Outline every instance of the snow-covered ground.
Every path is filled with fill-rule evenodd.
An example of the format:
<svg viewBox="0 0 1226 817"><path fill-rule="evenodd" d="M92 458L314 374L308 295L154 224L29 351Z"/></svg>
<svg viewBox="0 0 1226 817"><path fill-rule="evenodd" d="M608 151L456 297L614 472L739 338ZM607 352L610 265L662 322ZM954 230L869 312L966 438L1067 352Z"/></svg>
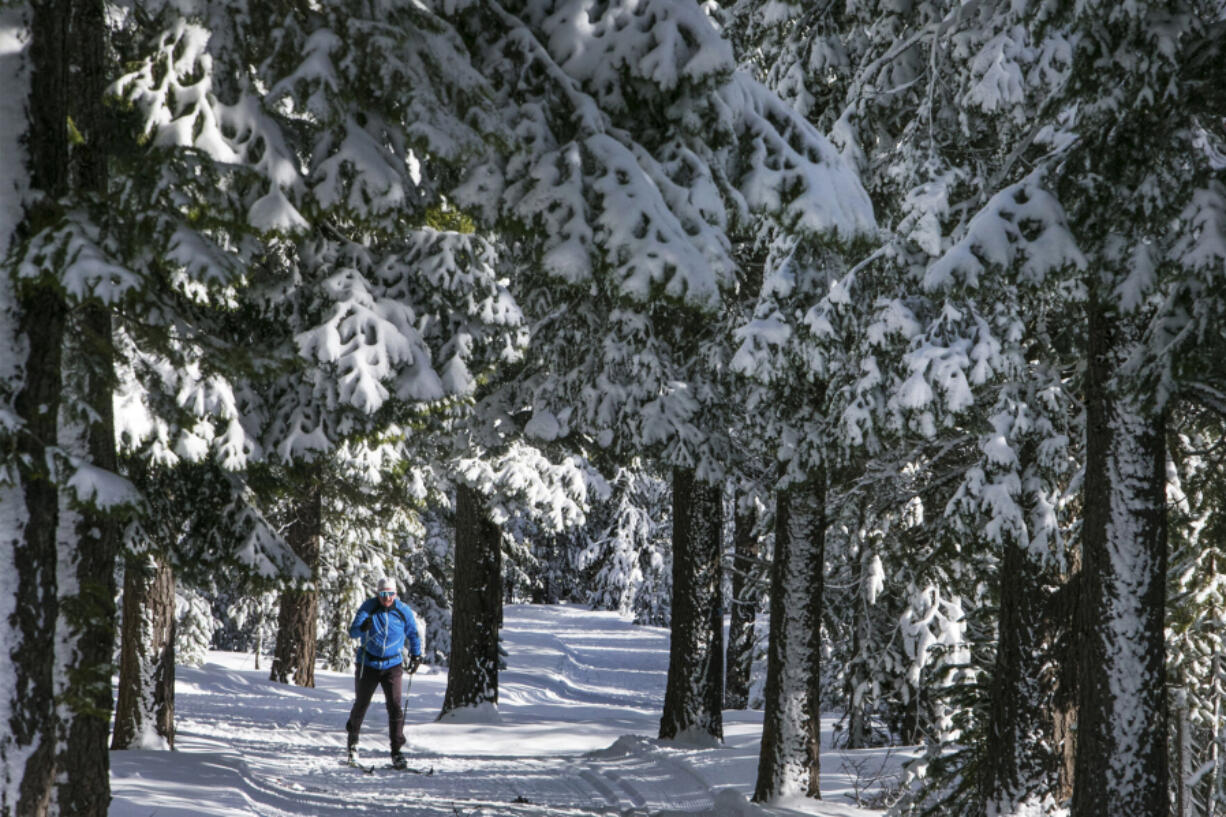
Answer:
<svg viewBox="0 0 1226 817"><path fill-rule="evenodd" d="M112 752L112 817L197 817L201 815L279 817L387 814L433 817L519 817L607 815L757 815L761 814L866 815L877 813L854 806L855 785L897 771L902 755L881 750L823 754L823 801L800 801L765 810L746 802L754 784L761 727L761 712L725 712L725 747L688 746L655 740L665 684L668 650L668 630L636 626L615 615L574 606L508 606L502 631L508 667L501 675L499 713L467 722L436 723L446 683L445 672L425 667L414 677L407 705L405 752L420 775L387 769L387 717L378 690L368 713L360 747L365 762L377 765L372 775L342 765L346 719L352 696L351 675L317 670L315 690L272 684L250 654L212 652L204 668L178 667L176 692L177 750ZM824 722L826 744L834 719Z"/></svg>

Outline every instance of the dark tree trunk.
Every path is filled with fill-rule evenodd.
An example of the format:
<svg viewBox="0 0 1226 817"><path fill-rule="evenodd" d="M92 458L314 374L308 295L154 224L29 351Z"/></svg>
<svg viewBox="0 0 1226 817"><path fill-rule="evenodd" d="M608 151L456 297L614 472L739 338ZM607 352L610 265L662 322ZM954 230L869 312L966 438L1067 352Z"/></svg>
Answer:
<svg viewBox="0 0 1226 817"><path fill-rule="evenodd" d="M502 559L500 530L489 518L482 498L475 490L459 484L456 489L455 534L455 571L453 588L451 652L447 686L441 716L454 710L498 701L498 644L502 615Z"/></svg>
<svg viewBox="0 0 1226 817"><path fill-rule="evenodd" d="M56 587L58 491L47 462L48 447L56 445L61 388L61 355L65 307L55 275L48 269L41 277L17 281L18 333L28 343L24 380L13 407L24 424L15 441L19 476L27 516L21 541L12 543L15 596L12 615L5 623L14 686L7 690L9 720L0 734L0 756L7 781L0 796L0 815L45 815L51 803L55 773L56 723L53 686L55 629L58 610ZM29 135L29 175L33 196L16 239L21 240L54 223L59 214L59 199L68 188L67 121L69 55L67 45L70 4L61 0L32 3L30 58Z"/></svg>
<svg viewBox="0 0 1226 817"><path fill-rule="evenodd" d="M7 805L14 815L43 815L49 806L54 775L56 733L53 684L55 631L58 606L56 590L58 491L47 465L48 443L57 440L61 368L60 346L63 323L63 303L50 286L30 285L32 291L21 297L21 330L29 344L25 385L15 401L18 414L27 424L18 437L19 465L26 510L25 538L14 547L16 603L12 620L15 631L10 656L16 681L10 703L9 737L5 741L5 769L21 779L19 802ZM18 755L25 754L24 768L19 766Z"/></svg>
<svg viewBox="0 0 1226 817"><path fill-rule="evenodd" d="M74 560L76 595L61 599L61 609L73 650L68 662L62 704L71 715L61 726L62 734L55 799L60 813L88 817L106 817L110 803L108 742L112 707L113 652L115 637L115 564L119 550L119 526L113 511L87 504L79 509ZM74 150L75 186L88 195L104 196L108 182L105 114L103 102L107 80L105 8L100 0L76 0L72 11L72 48L80 67L72 76L74 121L84 142ZM75 332L76 363L84 373L84 393L90 414L84 437L90 463L109 473L118 472L113 411L114 350L110 308L94 299L81 306Z"/></svg>
<svg viewBox="0 0 1226 817"><path fill-rule="evenodd" d="M1047 623L1049 640L1053 645L1055 659L1054 688L1051 701L1052 744L1056 752L1057 778L1055 793L1058 801L1068 801L1072 796L1075 776L1078 660L1075 632L1076 611L1080 596L1080 550L1071 549L1069 561L1069 574L1058 587L1049 600L1050 610Z"/></svg>
<svg viewBox="0 0 1226 817"><path fill-rule="evenodd" d="M128 558L125 565L120 669L117 706L111 748L117 750L143 748L152 744L156 735L172 749L174 742L175 620L175 585L173 571L165 560L150 556Z"/></svg>
<svg viewBox="0 0 1226 817"><path fill-rule="evenodd" d="M112 703L113 654L116 623L114 567L119 550L119 527L113 511L86 504L75 505L75 527L60 555L65 561L60 574L70 573L76 593L60 596L61 631L65 640L61 646L60 711L69 715L60 722L61 735L55 801L61 813L93 817L106 817L110 801L108 744ZM73 433L83 436L88 458L94 466L114 474L117 469L112 408L110 314L105 308L91 302L80 310L74 334L80 341L80 348L70 349L85 368L83 380L93 422ZM72 494L64 492L67 501L73 502Z"/></svg>
<svg viewBox="0 0 1226 817"><path fill-rule="evenodd" d="M1166 565L1164 422L1141 397L1127 392L1121 364L1141 342L1142 332L1091 299L1086 400L1087 433L1081 588L1076 624L1079 656L1077 748L1072 814L1076 817L1115 817L1119 815L1164 815L1168 813L1167 723L1164 622Z"/></svg>
<svg viewBox="0 0 1226 817"><path fill-rule="evenodd" d="M673 590L669 666L659 735L660 739L673 739L691 734L707 735L722 740L723 659L724 655L721 586L721 571L723 512L722 489L696 479L693 470L676 468L673 472Z"/></svg>
<svg viewBox="0 0 1226 817"><path fill-rule="evenodd" d="M872 624L868 600L861 592L855 599L853 612L851 665L848 670L846 686L848 705L847 749L867 749L872 743L872 726L867 693L871 686L871 675L862 654L872 639ZM857 584L863 586L864 565L861 563Z"/></svg>
<svg viewBox="0 0 1226 817"><path fill-rule="evenodd" d="M763 732L754 801L762 802L796 794L820 799L820 692L821 618L824 580L825 480L824 472L807 484L792 486L778 493L775 550L770 599L770 635Z"/></svg>
<svg viewBox="0 0 1226 817"><path fill-rule="evenodd" d="M47 465L47 441L57 440L57 416L60 397L60 342L63 324L63 303L50 287L34 286L21 299L21 330L29 344L25 385L15 401L18 414L27 424L18 436L19 465L26 510L24 537L14 548L16 603L12 620L15 630L10 657L17 683L11 691L9 733L4 754L5 766L21 778L19 801L11 805L13 814L44 814L49 802L54 771L55 720L53 682L55 630L58 607L55 582L57 558L58 491ZM17 754L25 754L24 770L18 766Z"/></svg>
<svg viewBox="0 0 1226 817"><path fill-rule="evenodd" d="M318 578L320 562L322 527L322 493L318 467L308 466L299 470L294 481L299 487L301 500L287 531L287 543L310 570L312 583L306 587L288 587L281 592L276 642L269 680L281 683L292 683L304 687L314 687L314 673L317 643Z"/></svg>
<svg viewBox="0 0 1226 817"><path fill-rule="evenodd" d="M1049 652L1046 641L1044 567L1029 551L1027 543L1015 535L1006 535L999 573L1000 596L997 655L991 686L985 751L981 761L979 786L980 806L986 814L1013 814L1030 798L1048 792L1053 784L1053 759L1046 746L1052 729L1048 705L1050 690L1044 688L1045 666ZM1023 470L1033 461L1033 445L1024 444L1020 455ZM1027 502L1024 515L1029 519L1031 507Z"/></svg>
<svg viewBox="0 0 1226 817"><path fill-rule="evenodd" d="M758 515L755 507L742 508L738 501L734 515L734 548L731 583L732 601L731 605L724 703L725 709L742 710L748 707L753 655L756 616L760 597L759 576L760 543L755 533Z"/></svg>

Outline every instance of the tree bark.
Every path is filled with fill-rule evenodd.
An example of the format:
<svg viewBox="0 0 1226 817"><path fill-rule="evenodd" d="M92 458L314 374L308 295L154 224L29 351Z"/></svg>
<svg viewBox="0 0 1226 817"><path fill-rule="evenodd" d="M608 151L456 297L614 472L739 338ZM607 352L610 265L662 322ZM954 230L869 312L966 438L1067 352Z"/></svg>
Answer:
<svg viewBox="0 0 1226 817"><path fill-rule="evenodd" d="M1044 669L1049 653L1046 639L1043 564L1029 549L1021 534L1006 535L999 574L1000 596L996 662L991 682L985 751L980 764L979 796L983 814L1020 814L1024 803L1051 790L1054 766L1047 744L1052 727L1048 703L1050 690L1044 689ZM1033 446L1027 443L1021 446L1020 464L1025 470L1033 460ZM1025 519L1030 520L1030 503L1025 504ZM1031 481L1023 476L1023 487Z"/></svg>
<svg viewBox="0 0 1226 817"><path fill-rule="evenodd" d="M1081 564L1079 548L1070 550L1068 573L1049 600L1050 611L1047 624L1049 632L1048 638L1055 651L1054 663L1056 668L1051 705L1052 743L1056 750L1057 778L1055 796L1058 801L1067 801L1072 797L1075 778L1078 662L1075 627L1077 606L1079 602Z"/></svg>
<svg viewBox="0 0 1226 817"><path fill-rule="evenodd" d="M722 741L723 662L724 658L721 573L723 503L721 488L696 480L693 470L676 468L673 472L673 593L670 634L670 658L659 736L662 740L706 735Z"/></svg>
<svg viewBox="0 0 1226 817"><path fill-rule="evenodd" d="M281 592L276 642L269 680L281 683L292 683L304 687L314 687L314 673L317 644L318 583L322 530L322 490L318 467L309 466L298 470L294 481L299 487L301 500L287 531L287 541L293 551L311 571L312 583L306 587L288 587Z"/></svg>
<svg viewBox="0 0 1226 817"><path fill-rule="evenodd" d="M64 561L59 574L69 576L68 586L76 590L60 593L60 631L62 635L58 699L61 713L59 754L55 801L60 813L87 817L106 817L110 801L108 744L112 706L113 654L116 624L114 568L121 541L115 511L81 501L66 490L63 495L72 508L60 556ZM76 422L89 424L66 423L66 433L81 437L75 444L85 449L84 457L96 467L113 474L117 471L111 391L113 358L110 340L111 322L109 311L92 302L79 311L74 333L80 345L69 348L75 360L82 363L82 379L89 412ZM72 442L66 441L65 448L72 450Z"/></svg>
<svg viewBox="0 0 1226 817"><path fill-rule="evenodd" d="M1111 314L1093 295L1089 308L1089 352L1086 395L1087 437L1081 590L1076 620L1079 659L1077 749L1072 811L1073 817L1112 817L1116 815L1164 815L1168 813L1167 722L1164 621L1167 556L1165 517L1165 454L1163 417L1149 408L1143 398L1126 390L1121 365L1142 341L1142 330Z"/></svg>
<svg viewBox="0 0 1226 817"><path fill-rule="evenodd" d="M113 650L115 639L115 566L120 544L119 526L112 510L87 503L79 507L73 555L76 593L61 599L62 614L72 645L61 704L68 717L61 727L61 747L55 799L59 812L84 817L106 817L110 803L108 742L112 707ZM105 195L108 183L105 111L103 102L108 75L106 59L107 34L104 4L98 0L77 0L73 3L72 48L80 67L72 76L74 121L84 141L73 154L76 188L88 195ZM113 410L114 350L110 307L93 298L80 307L75 329L75 359L83 374L83 392L89 411L84 439L88 462L111 474L118 473Z"/></svg>
<svg viewBox="0 0 1226 817"><path fill-rule="evenodd" d="M791 486L778 492L775 551L771 588L770 635L763 733L754 798L758 803L796 794L820 799L820 690L821 620L824 582L825 472L816 475L808 484Z"/></svg>
<svg viewBox="0 0 1226 817"><path fill-rule="evenodd" d="M0 794L0 815L44 815L50 807L55 773L56 725L53 688L55 623L58 610L56 587L58 491L48 460L49 448L57 443L61 386L61 354L65 306L54 271L44 270L41 277L17 281L19 337L26 341L27 356L23 383L13 405L24 426L16 435L17 470L25 506L25 525L20 541L13 543L14 608L3 626L12 628L7 637L14 686L6 691L8 719L0 747L7 782ZM59 218L60 199L68 190L67 122L69 54L67 48L69 5L65 0L32 2L28 133L29 175L32 194L17 238L27 238Z"/></svg>
<svg viewBox="0 0 1226 817"><path fill-rule="evenodd" d="M453 586L451 651L447 686L441 716L458 709L498 702L498 644L502 615L502 570L501 531L489 518L482 498L473 488L457 484L455 520L455 572Z"/></svg>
<svg viewBox="0 0 1226 817"><path fill-rule="evenodd" d="M859 592L855 599L853 612L851 665L848 669L847 686L848 714L847 749L867 749L872 743L873 733L867 692L871 687L871 675L863 652L871 642L873 632L868 600ZM862 586L865 567L862 558L860 568L860 575L856 577L856 585Z"/></svg>
<svg viewBox="0 0 1226 817"><path fill-rule="evenodd" d="M173 571L166 560L151 556L132 556L126 560L124 580L122 634L118 697L111 749L153 748L160 737L169 749L174 746L175 612L175 587Z"/></svg>
<svg viewBox="0 0 1226 817"><path fill-rule="evenodd" d="M758 517L756 508L748 507L743 510L738 502L734 514L734 548L731 583L732 600L730 618L724 702L724 708L732 710L743 710L748 707L752 670L756 615L761 594L758 584L759 575L760 543L754 532Z"/></svg>

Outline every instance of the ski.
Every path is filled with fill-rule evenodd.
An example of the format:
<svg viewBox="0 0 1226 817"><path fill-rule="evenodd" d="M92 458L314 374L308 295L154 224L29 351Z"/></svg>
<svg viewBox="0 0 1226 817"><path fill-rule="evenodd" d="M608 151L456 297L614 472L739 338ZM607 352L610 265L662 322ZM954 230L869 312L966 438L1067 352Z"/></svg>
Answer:
<svg viewBox="0 0 1226 817"><path fill-rule="evenodd" d="M433 767L426 769L415 767L405 767L402 769L398 769L393 765L389 764L389 768L406 773L416 774L420 775L429 776L434 774L434 771Z"/></svg>
<svg viewBox="0 0 1226 817"><path fill-rule="evenodd" d="M377 767L378 768L426 776L430 776L434 774L434 767L424 768L407 766L399 769L393 764L389 763L385 766L367 765L356 762L342 761L342 764L359 770L366 774L373 774Z"/></svg>

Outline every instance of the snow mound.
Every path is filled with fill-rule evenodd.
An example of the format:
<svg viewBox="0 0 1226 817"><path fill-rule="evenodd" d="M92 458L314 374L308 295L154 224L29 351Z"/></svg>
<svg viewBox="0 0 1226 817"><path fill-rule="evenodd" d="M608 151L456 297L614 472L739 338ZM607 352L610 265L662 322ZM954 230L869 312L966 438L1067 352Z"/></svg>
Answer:
<svg viewBox="0 0 1226 817"><path fill-rule="evenodd" d="M608 759L648 753L652 749L653 743L650 739L636 735L623 735L608 747L586 753L584 757L590 759Z"/></svg>
<svg viewBox="0 0 1226 817"><path fill-rule="evenodd" d="M439 716L438 722L442 723L463 724L502 724L503 720L496 706L488 701L474 706L457 708Z"/></svg>
<svg viewBox="0 0 1226 817"><path fill-rule="evenodd" d="M700 811L686 810L668 810L653 812L652 817L764 817L769 813L761 807L750 802L740 793L732 789L723 789L714 795L712 808Z"/></svg>

